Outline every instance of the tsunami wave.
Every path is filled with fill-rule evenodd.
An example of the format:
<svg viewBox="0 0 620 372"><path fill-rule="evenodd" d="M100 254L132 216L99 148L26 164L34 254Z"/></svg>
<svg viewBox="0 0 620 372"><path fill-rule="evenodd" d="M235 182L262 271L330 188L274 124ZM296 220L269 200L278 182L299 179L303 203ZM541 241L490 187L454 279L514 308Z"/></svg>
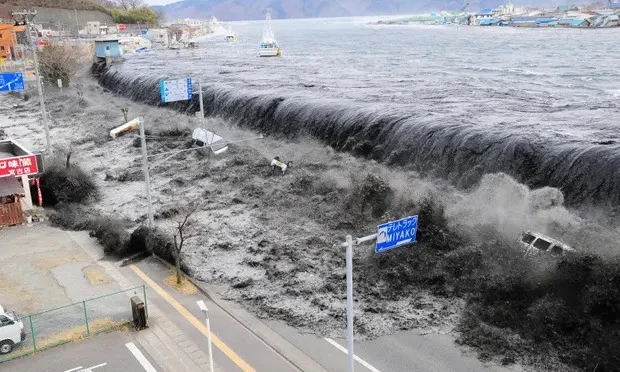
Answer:
<svg viewBox="0 0 620 372"><path fill-rule="evenodd" d="M239 125L268 135L292 137L306 134L340 151L345 151L390 165L416 171L423 175L447 179L459 187L468 188L478 183L484 174L503 172L532 188L556 187L564 194L566 204L575 207L595 206L615 210L620 203L620 145L613 141L602 143L554 143L547 139L533 139L522 134L504 133L457 123L435 122L421 113L392 112L377 105L347 104L247 91L223 87L202 86L205 115L221 117ZM107 69L99 78L99 83L110 91L147 104L160 106L159 78L142 76ZM194 94L194 99L165 105L183 112L192 113L199 111L198 95Z"/></svg>

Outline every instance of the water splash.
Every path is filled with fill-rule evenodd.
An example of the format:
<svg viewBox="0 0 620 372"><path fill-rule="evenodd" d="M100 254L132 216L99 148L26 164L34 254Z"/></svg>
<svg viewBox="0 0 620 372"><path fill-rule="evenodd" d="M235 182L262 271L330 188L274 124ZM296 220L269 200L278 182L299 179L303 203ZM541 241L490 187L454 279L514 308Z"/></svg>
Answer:
<svg viewBox="0 0 620 372"><path fill-rule="evenodd" d="M620 146L614 144L552 143L545 139L532 139L523 135L474 127L473 125L438 122L431 116L420 113L407 113L368 105L354 104L246 91L216 86L203 86L204 103L206 115L225 118L243 127L253 129L269 135L290 137L309 135L340 151L346 151L390 165L415 170L423 174L447 179L458 186L467 188L477 184L484 174L501 172L532 188L551 187L559 189L563 194L567 205L614 208L620 203ZM159 78L109 70L100 77L100 84L114 92L151 105L161 105L158 88ZM191 100L166 105L180 111L191 113L198 111L197 95Z"/></svg>

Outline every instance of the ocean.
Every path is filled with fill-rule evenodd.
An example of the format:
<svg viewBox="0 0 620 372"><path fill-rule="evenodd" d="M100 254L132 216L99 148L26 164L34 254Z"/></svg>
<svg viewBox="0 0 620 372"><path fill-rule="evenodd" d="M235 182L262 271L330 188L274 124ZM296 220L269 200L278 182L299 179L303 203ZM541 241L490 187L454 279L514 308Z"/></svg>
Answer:
<svg viewBox="0 0 620 372"><path fill-rule="evenodd" d="M291 137L307 134L335 148L390 165L418 171L423 175L444 178L463 188L475 185L484 174L502 172L531 187L555 186L563 192L567 203L574 206L596 205L615 208L620 202L620 71L617 50L620 45L620 29L583 30L577 29L536 29L453 26L381 26L371 23L379 18L337 18L329 19L275 20L272 26L282 50L282 58L259 58L256 53L265 22L243 22L230 24L241 40L228 44L222 35L203 39L198 50L156 50L140 55L130 55L125 62L115 65L102 75L100 83L112 91L159 106L159 80L192 77L202 81L206 113L270 135ZM170 105L180 110L197 111L196 96L193 101Z"/></svg>

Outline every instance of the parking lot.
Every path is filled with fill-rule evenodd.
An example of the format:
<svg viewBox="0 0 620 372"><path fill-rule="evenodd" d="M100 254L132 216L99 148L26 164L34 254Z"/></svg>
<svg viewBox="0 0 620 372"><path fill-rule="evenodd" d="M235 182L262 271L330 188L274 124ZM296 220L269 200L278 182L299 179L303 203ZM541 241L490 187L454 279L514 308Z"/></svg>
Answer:
<svg viewBox="0 0 620 372"><path fill-rule="evenodd" d="M120 371L133 372L153 372L162 370L141 347L139 343L135 341L133 334L125 332L114 332L75 343L67 344L52 348L28 357L7 362L0 364L0 371L56 372L116 372Z"/></svg>
<svg viewBox="0 0 620 372"><path fill-rule="evenodd" d="M0 272L0 305L5 309L13 310L22 320L26 336L23 342L15 347L9 354L0 355L0 362L30 353L36 348L41 349L57 344L75 340L83 336L111 328L130 319L131 311L127 294L107 295L119 292L121 286L77 243L76 238L88 233L80 232L67 232L53 228L45 224L33 224L29 226L16 226L0 230L0 261L2 265Z"/></svg>

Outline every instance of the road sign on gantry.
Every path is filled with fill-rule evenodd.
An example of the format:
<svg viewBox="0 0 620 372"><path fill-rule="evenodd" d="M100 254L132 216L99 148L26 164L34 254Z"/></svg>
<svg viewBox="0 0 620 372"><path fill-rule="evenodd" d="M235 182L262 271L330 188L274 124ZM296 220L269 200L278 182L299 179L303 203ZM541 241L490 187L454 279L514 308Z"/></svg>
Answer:
<svg viewBox="0 0 620 372"><path fill-rule="evenodd" d="M192 78L185 78L187 79L171 80L167 81L163 80L160 81L160 85L161 99L162 103L174 102L175 101L190 100L192 97Z"/></svg>
<svg viewBox="0 0 620 372"><path fill-rule="evenodd" d="M416 242L416 236L418 224L418 215L404 218L396 221L392 221L378 226L378 230L375 251L377 253L383 252L404 245L414 243Z"/></svg>
<svg viewBox="0 0 620 372"><path fill-rule="evenodd" d="M24 79L22 73L12 73L0 73L0 92L6 92L24 90L25 86L24 85Z"/></svg>

